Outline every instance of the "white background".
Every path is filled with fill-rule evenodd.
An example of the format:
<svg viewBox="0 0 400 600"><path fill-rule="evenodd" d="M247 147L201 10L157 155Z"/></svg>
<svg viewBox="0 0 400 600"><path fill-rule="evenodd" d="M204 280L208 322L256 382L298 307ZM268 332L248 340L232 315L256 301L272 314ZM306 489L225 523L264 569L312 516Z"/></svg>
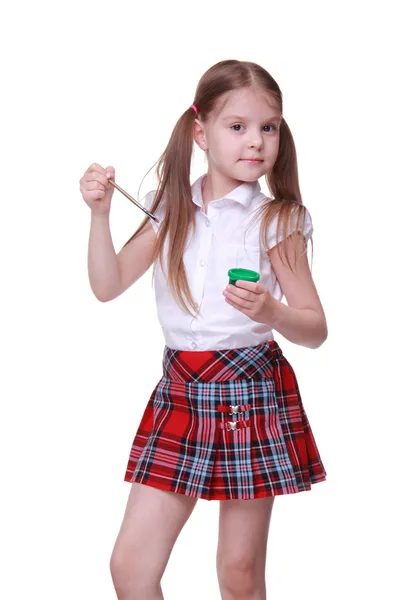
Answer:
<svg viewBox="0 0 400 600"><path fill-rule="evenodd" d="M277 339L296 371L307 413L329 478L309 492L276 498L268 543L267 580L268 600L344 600L400 597L395 550L399 534L398 507L398 334L398 165L399 151L398 37L394 2L176 2L97 2L15 2L2 11L1 244L2 295L1 326L1 560L0 597L9 600L25 598L95 600L115 598L109 571L109 560L130 487L123 479L131 443L151 391L160 377L163 343L151 287L151 270L122 296L107 305L97 301L89 288L86 263L90 213L79 192L79 179L92 162L116 167L116 181L136 198L141 179L162 153L176 120L192 102L199 77L214 63L228 58L257 61L269 71L283 90L284 114L295 138L303 201L311 213L315 230L313 275L328 318L329 339L318 351L295 346L277 335ZM215 567L219 503L199 501L175 546L163 580L165 599L219 599ZM117 252L141 222L142 213L115 190L111 215L113 239ZM151 174L142 185L139 200L154 186ZM204 159L198 155L192 179L203 173Z"/></svg>

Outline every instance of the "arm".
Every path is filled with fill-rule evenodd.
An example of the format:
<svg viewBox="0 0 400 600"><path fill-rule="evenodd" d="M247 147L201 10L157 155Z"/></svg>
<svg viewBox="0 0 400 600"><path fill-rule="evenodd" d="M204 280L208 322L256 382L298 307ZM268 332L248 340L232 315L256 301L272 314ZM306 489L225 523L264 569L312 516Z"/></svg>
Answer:
<svg viewBox="0 0 400 600"><path fill-rule="evenodd" d="M276 246L269 251L271 263L288 305L273 299L275 305L269 325L291 342L314 349L319 347L327 338L328 333L325 315L310 270L306 253L298 257L296 267L293 273L288 266L281 261L278 254L278 247ZM292 234L293 246L301 253L304 248L304 239L300 233ZM294 258L295 250L290 243L288 250L291 262Z"/></svg>
<svg viewBox="0 0 400 600"><path fill-rule="evenodd" d="M151 265L151 257L156 237L152 225L149 221L139 235L130 241L117 255L114 248L111 236L109 220L109 215L92 214L89 239L88 258L88 270L90 286L97 299L102 302L107 302L119 296L142 276Z"/></svg>
<svg viewBox="0 0 400 600"><path fill-rule="evenodd" d="M291 342L311 348L318 348L327 339L327 326L324 312L311 276L306 253L298 258L294 273L280 259L278 253L278 247L274 246L269 252L272 266L287 301L288 306L274 298L268 289L263 284L237 280L236 285L228 285L223 292L227 302L257 322L266 324L280 333ZM302 252L304 246L302 235L295 233L292 238L295 246ZM294 248L289 248L289 256L294 257Z"/></svg>

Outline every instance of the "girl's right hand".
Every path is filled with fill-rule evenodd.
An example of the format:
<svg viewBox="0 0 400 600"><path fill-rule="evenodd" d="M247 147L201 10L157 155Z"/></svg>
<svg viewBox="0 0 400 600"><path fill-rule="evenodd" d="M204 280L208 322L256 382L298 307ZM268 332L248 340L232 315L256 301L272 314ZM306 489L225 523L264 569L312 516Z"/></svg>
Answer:
<svg viewBox="0 0 400 600"><path fill-rule="evenodd" d="M94 214L109 214L114 187L109 183L109 179L115 180L115 169L110 166L105 169L95 162L86 171L80 180L80 189L83 198Z"/></svg>

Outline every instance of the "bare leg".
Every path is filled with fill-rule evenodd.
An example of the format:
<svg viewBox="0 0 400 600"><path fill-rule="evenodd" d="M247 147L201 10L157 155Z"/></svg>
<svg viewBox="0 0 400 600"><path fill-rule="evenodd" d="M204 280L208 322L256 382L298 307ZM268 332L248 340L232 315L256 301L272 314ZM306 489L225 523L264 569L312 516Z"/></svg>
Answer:
<svg viewBox="0 0 400 600"><path fill-rule="evenodd" d="M196 505L197 499L177 494L134 482L131 488L122 524L111 556L110 567L114 586L119 600L161 600L163 597L160 583L174 545L182 529Z"/></svg>
<svg viewBox="0 0 400 600"><path fill-rule="evenodd" d="M222 600L266 600L266 585L265 580L266 558L268 535L273 505L274 497L251 500L229 500L220 502L219 537L217 555L217 571Z"/></svg>

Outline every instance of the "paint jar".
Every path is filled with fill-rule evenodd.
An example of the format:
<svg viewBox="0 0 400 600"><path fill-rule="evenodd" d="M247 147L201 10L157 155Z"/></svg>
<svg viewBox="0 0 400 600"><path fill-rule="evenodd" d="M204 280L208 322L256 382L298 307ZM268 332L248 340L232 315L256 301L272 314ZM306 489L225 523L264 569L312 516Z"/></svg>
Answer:
<svg viewBox="0 0 400 600"><path fill-rule="evenodd" d="M229 283L235 285L237 280L242 280L252 282L256 282L260 279L260 275L256 272L251 270L240 268L233 268L228 271Z"/></svg>

